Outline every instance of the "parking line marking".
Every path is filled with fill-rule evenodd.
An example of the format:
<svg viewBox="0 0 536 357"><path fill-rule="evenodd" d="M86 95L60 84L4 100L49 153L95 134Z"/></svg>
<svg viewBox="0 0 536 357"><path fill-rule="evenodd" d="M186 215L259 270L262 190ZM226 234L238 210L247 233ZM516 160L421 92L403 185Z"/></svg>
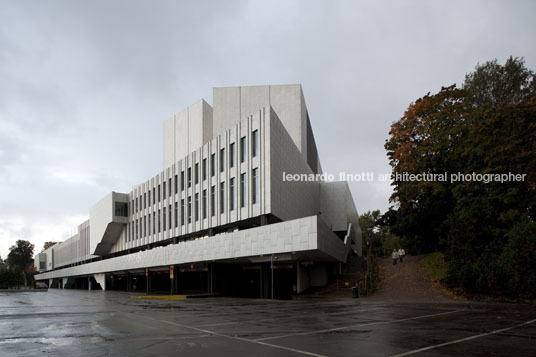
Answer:
<svg viewBox="0 0 536 357"><path fill-rule="evenodd" d="M268 318L252 320L235 321L219 323L199 325L195 327L207 327L227 325L235 324L239 324L253 322L258 322L278 320L287 319L294 319L302 317L309 317L309 315L302 316L285 316ZM361 312L366 311L366 312L385 309L384 307L378 307L376 308L368 308L357 310L352 311L352 310L340 312L327 313L321 314L317 314L314 316L321 316L319 317L335 315L349 314Z"/></svg>
<svg viewBox="0 0 536 357"><path fill-rule="evenodd" d="M423 315L415 317L400 319L386 321L382 321L367 323L346 326L328 329L323 330L311 331L304 332L284 335L255 339L254 341L262 341L289 337L298 336L308 335L312 334L323 333L359 327L383 324L400 322L405 321L424 318L450 314L463 311L465 310L455 310L436 314Z"/></svg>
<svg viewBox="0 0 536 357"><path fill-rule="evenodd" d="M402 353L391 356L392 357L400 357L414 354L433 349L445 346L463 342L494 334L496 334L513 329L519 327L531 324L536 322L536 319L535 319L509 327L492 331L490 332L479 334L456 340L443 343L422 348Z"/></svg>
<svg viewBox="0 0 536 357"><path fill-rule="evenodd" d="M309 305L297 305L278 307L273 306L269 306L269 308L260 308L259 311L261 313L267 313L287 311L299 310L304 307L314 306L311 304ZM218 309L217 315L220 316L230 315L243 314L249 315L249 312L237 312L236 309L242 306L227 306L226 309L231 311L229 312L221 312L224 307ZM204 315L199 315L199 312L197 312L196 316L201 317L210 317L214 316L215 312L211 309L207 309L200 312ZM257 305L246 305L252 307L257 307ZM193 304L193 301L188 303Z"/></svg>
<svg viewBox="0 0 536 357"><path fill-rule="evenodd" d="M317 357L327 357L327 356L310 352L300 350L288 347L273 344L265 342L248 339L240 337L230 336L222 334L208 330L189 326L178 323L173 322L144 316L137 314L133 314L135 315L144 318L177 326L198 331L201 332L206 333L220 337L228 338L266 346L281 349L290 351L310 356Z"/></svg>

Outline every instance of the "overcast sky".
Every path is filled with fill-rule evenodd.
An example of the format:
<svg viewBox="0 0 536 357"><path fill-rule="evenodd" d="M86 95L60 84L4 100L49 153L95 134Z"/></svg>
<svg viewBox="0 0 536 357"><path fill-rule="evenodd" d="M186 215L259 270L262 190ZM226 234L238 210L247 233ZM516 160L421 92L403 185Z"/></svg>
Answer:
<svg viewBox="0 0 536 357"><path fill-rule="evenodd" d="M455 83L459 85L476 64L497 58L502 64L509 55L524 57L528 68L536 69L536 1L291 1L42 1L0 0L0 254L4 259L17 239L30 240L40 252L45 240L61 241L71 236L77 225L88 218L90 207L110 191L129 192L132 187L162 170L162 125L164 120L203 97L212 104L212 87L224 86L302 83L323 169L328 173L370 171L377 174L390 172L384 147L391 123L402 116L409 103L426 94ZM350 183L359 213L374 209L387 210L391 191L389 182Z"/></svg>

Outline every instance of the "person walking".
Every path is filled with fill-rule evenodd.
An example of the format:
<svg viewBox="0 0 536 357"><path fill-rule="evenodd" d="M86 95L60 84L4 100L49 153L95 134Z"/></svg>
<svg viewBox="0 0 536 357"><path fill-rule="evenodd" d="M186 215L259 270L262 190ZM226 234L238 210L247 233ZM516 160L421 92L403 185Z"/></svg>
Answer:
<svg viewBox="0 0 536 357"><path fill-rule="evenodd" d="M402 263L405 256L405 250L402 248L401 247L398 251L399 259L400 257L400 262Z"/></svg>
<svg viewBox="0 0 536 357"><path fill-rule="evenodd" d="M396 265L397 263L397 261L399 257L398 253L396 249L393 249L392 256L393 261L393 265Z"/></svg>

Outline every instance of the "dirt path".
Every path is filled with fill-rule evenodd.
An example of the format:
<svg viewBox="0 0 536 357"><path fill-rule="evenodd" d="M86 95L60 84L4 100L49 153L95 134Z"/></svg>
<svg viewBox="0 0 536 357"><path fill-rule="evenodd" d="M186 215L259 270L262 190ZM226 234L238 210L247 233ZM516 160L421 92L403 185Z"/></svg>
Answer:
<svg viewBox="0 0 536 357"><path fill-rule="evenodd" d="M386 258L379 260L381 282L379 290L373 295L367 298L371 300L396 301L440 302L445 302L454 301L447 295L446 295L440 287L432 282L424 271L422 271L418 264L419 256L406 256L403 263L398 262L395 266L392 263L392 259Z"/></svg>

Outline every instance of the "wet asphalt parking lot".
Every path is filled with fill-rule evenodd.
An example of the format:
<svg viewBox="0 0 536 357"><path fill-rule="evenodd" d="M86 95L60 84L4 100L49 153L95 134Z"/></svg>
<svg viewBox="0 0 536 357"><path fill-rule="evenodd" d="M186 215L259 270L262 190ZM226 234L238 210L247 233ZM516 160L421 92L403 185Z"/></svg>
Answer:
<svg viewBox="0 0 536 357"><path fill-rule="evenodd" d="M288 301L257 300L233 298L213 298L178 300L153 300L137 299L133 293L51 289L47 292L0 293L0 356L253 356L257 357L266 356L460 356L536 356L536 308L528 305L465 303L386 303L356 299L304 299Z"/></svg>

